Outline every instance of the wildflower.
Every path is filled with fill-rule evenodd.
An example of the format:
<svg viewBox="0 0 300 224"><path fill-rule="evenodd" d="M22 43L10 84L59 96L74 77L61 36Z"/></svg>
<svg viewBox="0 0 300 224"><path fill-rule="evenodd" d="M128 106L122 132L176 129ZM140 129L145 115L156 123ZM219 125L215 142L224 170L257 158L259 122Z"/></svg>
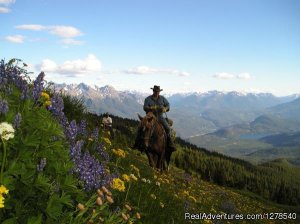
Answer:
<svg viewBox="0 0 300 224"><path fill-rule="evenodd" d="M136 218L139 219L141 219L141 217L140 213L137 212L136 214Z"/></svg>
<svg viewBox="0 0 300 224"><path fill-rule="evenodd" d="M0 134L1 138L7 141L8 140L14 138L14 133L15 131L12 125L6 122L2 122L0 125Z"/></svg>
<svg viewBox="0 0 300 224"><path fill-rule="evenodd" d="M126 221L128 220L128 217L123 213L121 214L123 219Z"/></svg>
<svg viewBox="0 0 300 224"><path fill-rule="evenodd" d="M128 204L125 204L125 208L129 211L133 210L132 209Z"/></svg>
<svg viewBox="0 0 300 224"><path fill-rule="evenodd" d="M101 189L103 192L107 194L109 191L105 186L102 186Z"/></svg>
<svg viewBox="0 0 300 224"><path fill-rule="evenodd" d="M87 135L87 131L86 126L87 128L87 124L86 120L81 120L78 128L78 133L83 135L85 138Z"/></svg>
<svg viewBox="0 0 300 224"><path fill-rule="evenodd" d="M147 180L144 178L142 178L141 181L145 183L147 183Z"/></svg>
<svg viewBox="0 0 300 224"><path fill-rule="evenodd" d="M150 197L155 200L156 198L157 197L153 194L151 194Z"/></svg>
<svg viewBox="0 0 300 224"><path fill-rule="evenodd" d="M151 184L151 180L149 179L147 179L147 183L150 184Z"/></svg>
<svg viewBox="0 0 300 224"><path fill-rule="evenodd" d="M112 184L112 188L117 190L119 191L123 191L124 193L125 189L125 186L123 181L119 178L114 178Z"/></svg>
<svg viewBox="0 0 300 224"><path fill-rule="evenodd" d="M66 137L70 140L72 141L73 139L74 141L77 135L77 128L76 121L74 120L72 120L69 125L68 124L65 130L66 132Z"/></svg>
<svg viewBox="0 0 300 224"><path fill-rule="evenodd" d="M100 198L102 197L97 197L96 202L97 204L101 206L103 203L102 199Z"/></svg>
<svg viewBox="0 0 300 224"><path fill-rule="evenodd" d="M48 101L45 101L43 105L46 107L50 106L52 103L50 100L46 100Z"/></svg>
<svg viewBox="0 0 300 224"><path fill-rule="evenodd" d="M32 96L33 96L34 101L37 102L37 101L40 96L43 89L44 81L44 76L45 76L44 72L41 72L36 79L33 84Z"/></svg>
<svg viewBox="0 0 300 224"><path fill-rule="evenodd" d="M154 179L157 179L157 177L158 176L154 175Z"/></svg>
<svg viewBox="0 0 300 224"><path fill-rule="evenodd" d="M192 196L189 196L189 199L195 202L197 202L196 198Z"/></svg>
<svg viewBox="0 0 300 224"><path fill-rule="evenodd" d="M160 203L160 207L163 208L164 208L164 205L161 201Z"/></svg>
<svg viewBox="0 0 300 224"><path fill-rule="evenodd" d="M160 187L161 184L159 184L161 183L157 181L156 184L156 186Z"/></svg>
<svg viewBox="0 0 300 224"><path fill-rule="evenodd" d="M78 206L78 209L82 211L85 210L85 206L83 204L79 203L78 202L77 208Z"/></svg>
<svg viewBox="0 0 300 224"><path fill-rule="evenodd" d="M122 178L125 182L129 182L130 181L130 177L126 174L124 174L123 173Z"/></svg>
<svg viewBox="0 0 300 224"><path fill-rule="evenodd" d="M113 150L112 149L113 153L119 157L124 158L126 157L126 155L125 151L121 149L116 149L118 150L114 149Z"/></svg>
<svg viewBox="0 0 300 224"><path fill-rule="evenodd" d="M99 197L103 197L103 193L100 188L99 190L98 188L97 192Z"/></svg>
<svg viewBox="0 0 300 224"><path fill-rule="evenodd" d="M14 120L13 124L13 128L16 129L18 129L20 126L22 119L21 114L19 113L17 113Z"/></svg>
<svg viewBox="0 0 300 224"><path fill-rule="evenodd" d="M96 140L98 140L99 134L99 129L97 126L93 131L91 135L92 138Z"/></svg>
<svg viewBox="0 0 300 224"><path fill-rule="evenodd" d="M139 173L139 169L135 166L132 164L129 166L135 171L138 173Z"/></svg>
<svg viewBox="0 0 300 224"><path fill-rule="evenodd" d="M102 139L106 144L111 145L111 141L107 138L102 138Z"/></svg>
<svg viewBox="0 0 300 224"><path fill-rule="evenodd" d="M8 111L9 110L8 103L6 100L0 100L0 116L1 114L5 115Z"/></svg>
<svg viewBox="0 0 300 224"><path fill-rule="evenodd" d="M3 185L1 185L0 188L0 194L8 194L9 190Z"/></svg>
<svg viewBox="0 0 300 224"><path fill-rule="evenodd" d="M49 94L45 92L41 92L41 94L40 94L42 98L46 101L49 101L50 99L50 98Z"/></svg>
<svg viewBox="0 0 300 224"><path fill-rule="evenodd" d="M136 181L138 180L137 177L136 178L134 174L130 174L130 178Z"/></svg>
<svg viewBox="0 0 300 224"><path fill-rule="evenodd" d="M106 197L107 201L111 204L115 202L114 201L112 197L107 195Z"/></svg>
<svg viewBox="0 0 300 224"><path fill-rule="evenodd" d="M189 196L189 192L185 190L183 192L184 197L185 196Z"/></svg>
<svg viewBox="0 0 300 224"><path fill-rule="evenodd" d="M40 172L42 172L44 169L47 163L47 159L46 158L42 158L40 162L41 163L37 165L37 170Z"/></svg>

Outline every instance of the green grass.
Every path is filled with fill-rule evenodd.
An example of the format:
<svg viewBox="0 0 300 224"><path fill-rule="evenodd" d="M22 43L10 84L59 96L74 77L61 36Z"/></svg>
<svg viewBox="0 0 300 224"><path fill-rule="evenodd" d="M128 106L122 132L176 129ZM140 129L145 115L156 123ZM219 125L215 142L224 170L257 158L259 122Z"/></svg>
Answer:
<svg viewBox="0 0 300 224"><path fill-rule="evenodd" d="M113 157L112 170L119 170L120 175L125 174L133 174L138 177L138 181L131 181L125 184L126 188L125 192L117 192L117 204L129 204L137 211L142 215L141 223L161 223L165 224L172 223L214 223L209 220L202 221L196 220L190 222L184 219L185 210L191 213L207 213L220 214L225 213L248 214L258 214L269 212L296 211L296 207L283 206L267 201L252 193L219 186L202 180L195 175L191 176L182 170L172 166L169 172L161 173L149 167L146 156L135 150L125 147L126 158L121 158ZM270 223L269 220L259 220L250 223ZM290 220L287 222L277 222L280 223L297 223ZM232 221L226 223L242 223L239 221ZM150 183L143 183L143 179L149 180ZM156 200L151 197L152 193L156 196ZM132 165L138 168L138 171L132 168ZM158 181L161 186L156 186ZM113 149L115 143L113 141ZM117 143L117 147L121 146Z"/></svg>

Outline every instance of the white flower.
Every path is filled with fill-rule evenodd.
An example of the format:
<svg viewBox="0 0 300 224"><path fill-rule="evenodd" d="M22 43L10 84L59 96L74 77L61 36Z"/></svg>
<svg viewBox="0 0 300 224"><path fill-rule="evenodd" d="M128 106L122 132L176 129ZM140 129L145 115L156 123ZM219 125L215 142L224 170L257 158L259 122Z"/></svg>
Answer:
<svg viewBox="0 0 300 224"><path fill-rule="evenodd" d="M145 183L148 181L144 178L142 178L141 181Z"/></svg>
<svg viewBox="0 0 300 224"><path fill-rule="evenodd" d="M0 135L2 139L7 141L8 140L14 138L14 133L15 131L12 125L6 122L2 122L0 125Z"/></svg>
<svg viewBox="0 0 300 224"><path fill-rule="evenodd" d="M160 182L157 181L156 184L159 188L160 186Z"/></svg>
<svg viewBox="0 0 300 224"><path fill-rule="evenodd" d="M151 182L149 178L147 181L147 183L149 183L150 185Z"/></svg>

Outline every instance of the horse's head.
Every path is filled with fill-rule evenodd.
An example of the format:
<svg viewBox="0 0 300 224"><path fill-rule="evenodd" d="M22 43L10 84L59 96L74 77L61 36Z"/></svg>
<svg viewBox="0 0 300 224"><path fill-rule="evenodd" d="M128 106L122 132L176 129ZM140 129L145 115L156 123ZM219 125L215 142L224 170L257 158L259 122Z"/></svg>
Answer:
<svg viewBox="0 0 300 224"><path fill-rule="evenodd" d="M144 145L147 149L150 145L150 140L152 136L153 133L156 120L156 119L155 115L151 112L148 112L145 117L143 117L138 114L140 120L141 136L140 136L143 140Z"/></svg>

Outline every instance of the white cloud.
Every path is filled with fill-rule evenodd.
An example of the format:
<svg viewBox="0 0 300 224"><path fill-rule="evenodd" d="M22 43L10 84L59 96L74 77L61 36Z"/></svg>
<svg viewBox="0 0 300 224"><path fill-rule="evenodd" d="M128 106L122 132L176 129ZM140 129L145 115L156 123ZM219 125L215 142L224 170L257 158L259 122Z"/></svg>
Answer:
<svg viewBox="0 0 300 224"><path fill-rule="evenodd" d="M247 80L251 79L251 75L248 73L242 73L236 76L238 77L236 78L241 79Z"/></svg>
<svg viewBox="0 0 300 224"><path fill-rule="evenodd" d="M4 7L0 7L0 13L9 13L11 10L8 8Z"/></svg>
<svg viewBox="0 0 300 224"><path fill-rule="evenodd" d="M20 25L15 27L15 28L24 30L28 30L39 31L46 29L46 27L41 25L35 24L23 24L25 25Z"/></svg>
<svg viewBox="0 0 300 224"><path fill-rule="evenodd" d="M6 40L11 42L14 43L23 43L25 38L25 36L19 35L14 35L10 36L6 36L5 38Z"/></svg>
<svg viewBox="0 0 300 224"><path fill-rule="evenodd" d="M66 45L81 45L85 42L77 40L71 38L68 38L64 39L60 42Z"/></svg>
<svg viewBox="0 0 300 224"><path fill-rule="evenodd" d="M187 72L180 71L176 70L168 69L159 69L153 68L146 66L139 66L137 67L125 70L124 73L131 74L143 75L152 74L169 74L181 76L187 76L191 75Z"/></svg>
<svg viewBox="0 0 300 224"><path fill-rule="evenodd" d="M15 3L15 0L0 0L0 5L9 6L11 4ZM5 7L0 7L0 13L8 13L12 11L8 8L6 7Z"/></svg>
<svg viewBox="0 0 300 224"><path fill-rule="evenodd" d="M232 74L224 72L220 73L218 73L213 75L214 78L221 79L232 79L236 77Z"/></svg>
<svg viewBox="0 0 300 224"><path fill-rule="evenodd" d="M235 79L250 80L252 78L250 74L248 73L241 73L237 75L232 74L224 72L220 73L217 73L212 76L215 78L220 79L224 79L228 80L231 79Z"/></svg>
<svg viewBox="0 0 300 224"><path fill-rule="evenodd" d="M48 28L51 34L59 36L65 38L72 38L77 36L81 36L82 34L82 32L78 29L74 27L70 26L52 26Z"/></svg>
<svg viewBox="0 0 300 224"><path fill-rule="evenodd" d="M37 65L37 70L40 70L45 72L61 74L65 76L72 77L77 77L81 75L86 74L97 72L101 71L101 62L95 55L91 54L86 58L84 59L79 59L71 61L66 61L60 65L58 65L53 61L49 59L44 59L41 64Z"/></svg>
<svg viewBox="0 0 300 224"><path fill-rule="evenodd" d="M15 0L0 0L0 4L8 5L11 4L15 3Z"/></svg>
<svg viewBox="0 0 300 224"><path fill-rule="evenodd" d="M83 34L78 28L71 26L64 26L60 25L56 26L45 26L38 24L25 24L21 25L15 26L16 29L24 30L39 31L45 31L53 35L63 38L60 42L64 44L65 45L81 45L85 42L82 41L76 40L73 38L76 37L83 35Z"/></svg>

